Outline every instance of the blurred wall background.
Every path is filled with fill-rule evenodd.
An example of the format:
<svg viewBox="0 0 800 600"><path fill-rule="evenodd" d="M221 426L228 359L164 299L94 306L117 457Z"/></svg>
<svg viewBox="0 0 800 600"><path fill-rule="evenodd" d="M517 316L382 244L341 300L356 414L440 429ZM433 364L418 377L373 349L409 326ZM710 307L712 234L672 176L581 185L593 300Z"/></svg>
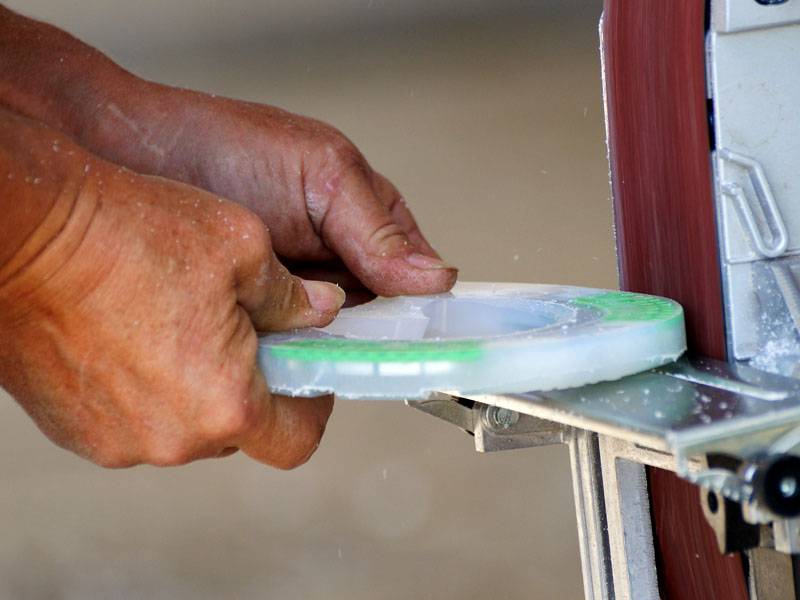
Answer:
<svg viewBox="0 0 800 600"><path fill-rule="evenodd" d="M6 5L63 27L106 51L130 69L150 79L273 104L330 121L357 143L372 163L402 189L428 236L466 280L553 282L610 287L616 286L596 32L601 0L304 0L12 0ZM100 470L48 444L13 401L1 395L0 485L0 598L177 598L378 599L579 598L582 592L566 449L554 447L490 455L476 455L466 434L396 403L338 403L320 450L308 465L291 473L274 472L238 456L172 469Z"/></svg>

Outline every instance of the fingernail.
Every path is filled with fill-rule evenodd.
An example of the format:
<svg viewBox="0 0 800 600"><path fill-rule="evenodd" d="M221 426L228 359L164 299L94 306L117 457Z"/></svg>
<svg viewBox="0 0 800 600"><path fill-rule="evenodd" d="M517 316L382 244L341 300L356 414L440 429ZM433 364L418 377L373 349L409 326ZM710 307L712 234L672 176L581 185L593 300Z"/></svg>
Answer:
<svg viewBox="0 0 800 600"><path fill-rule="evenodd" d="M405 257L406 262L418 269L430 270L451 269L455 269L455 267L447 264L440 259L418 253L412 253Z"/></svg>
<svg viewBox="0 0 800 600"><path fill-rule="evenodd" d="M334 284L326 282L309 280L301 280L311 306L317 311L325 313L334 312L339 310L345 301L345 291L338 286Z"/></svg>

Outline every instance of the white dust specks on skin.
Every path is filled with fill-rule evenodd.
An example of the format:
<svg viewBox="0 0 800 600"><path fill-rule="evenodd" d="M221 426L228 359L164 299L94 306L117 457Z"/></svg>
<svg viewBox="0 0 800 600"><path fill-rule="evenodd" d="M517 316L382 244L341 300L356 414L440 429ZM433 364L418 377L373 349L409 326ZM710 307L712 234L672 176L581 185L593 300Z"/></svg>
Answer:
<svg viewBox="0 0 800 600"><path fill-rule="evenodd" d="M269 267L267 263L263 262L260 268L259 274L254 280L255 284L259 286L263 286L267 284L269 280Z"/></svg>
<svg viewBox="0 0 800 600"><path fill-rule="evenodd" d="M315 231L320 231L322 223L330 205L330 198L326 195L310 192L306 193L306 209L310 220Z"/></svg>

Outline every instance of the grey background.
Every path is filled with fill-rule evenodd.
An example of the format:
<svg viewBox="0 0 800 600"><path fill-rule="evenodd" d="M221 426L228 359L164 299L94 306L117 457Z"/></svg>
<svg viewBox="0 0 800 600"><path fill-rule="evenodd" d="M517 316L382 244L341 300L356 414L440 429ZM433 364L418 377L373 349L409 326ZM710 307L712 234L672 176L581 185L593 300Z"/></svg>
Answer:
<svg viewBox="0 0 800 600"><path fill-rule="evenodd" d="M330 121L356 142L372 162L404 191L424 230L446 258L461 268L461 279L568 283L605 287L616 286L596 33L600 1L368 0L286 2L249 0L13 0L9 6L60 25L106 51L135 72L160 81L273 104ZM465 434L396 403L338 403L321 448L308 465L290 473L275 472L238 456L165 471L147 467L105 472L50 445L10 398L0 395L0 478L0 598L335 598L366 599L577 598L582 595L567 454L562 447L478 456Z"/></svg>

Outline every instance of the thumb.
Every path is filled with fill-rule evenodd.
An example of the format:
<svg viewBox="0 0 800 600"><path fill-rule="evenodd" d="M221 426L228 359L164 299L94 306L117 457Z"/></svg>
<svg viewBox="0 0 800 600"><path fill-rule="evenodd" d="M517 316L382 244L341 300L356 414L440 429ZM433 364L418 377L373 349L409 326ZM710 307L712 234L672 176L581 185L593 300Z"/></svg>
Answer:
<svg viewBox="0 0 800 600"><path fill-rule="evenodd" d="M338 286L328 282L305 280L292 275L278 259L272 250L267 236L260 244L244 252L242 258L236 261L235 285L238 304L247 312L257 332L271 332L306 327L321 327L330 323L335 317L345 300L345 292Z"/></svg>

